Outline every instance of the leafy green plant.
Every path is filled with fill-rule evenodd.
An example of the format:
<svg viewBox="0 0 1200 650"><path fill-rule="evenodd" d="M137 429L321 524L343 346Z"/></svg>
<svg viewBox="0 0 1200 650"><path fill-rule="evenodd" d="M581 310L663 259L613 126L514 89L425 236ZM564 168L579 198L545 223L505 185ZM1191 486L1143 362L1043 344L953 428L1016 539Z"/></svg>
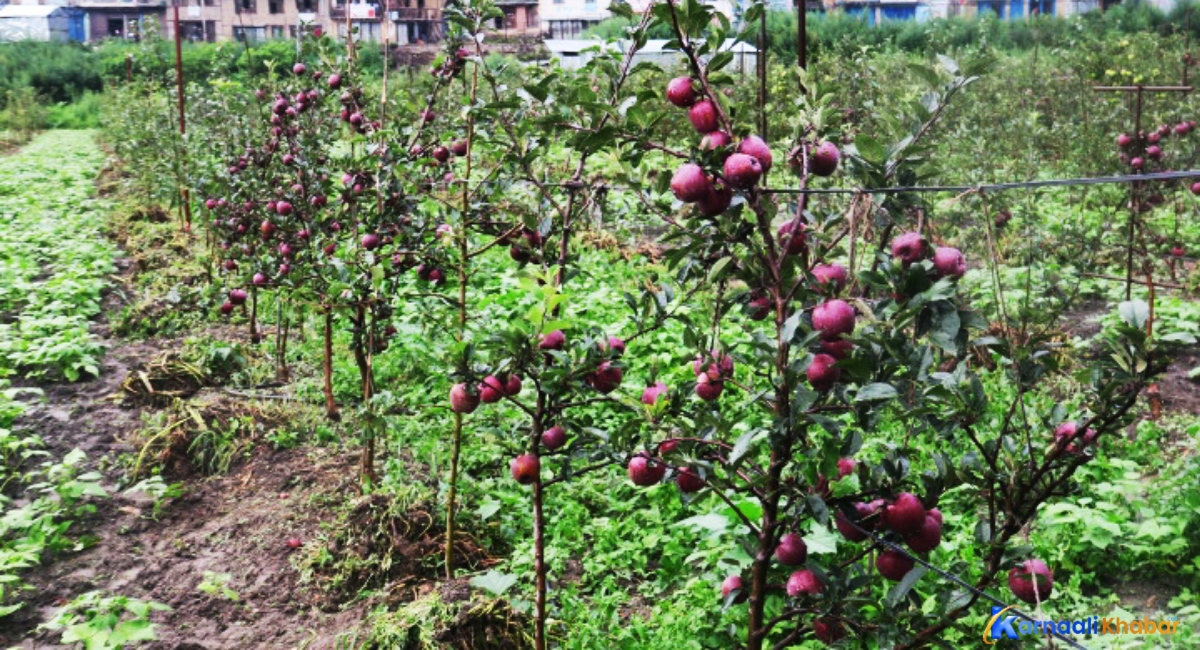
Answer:
<svg viewBox="0 0 1200 650"><path fill-rule="evenodd" d="M52 619L43 625L44 630L61 631L60 641L65 644L81 643L86 650L116 650L156 640L155 624L149 619L154 611L170 611L169 607L160 603L140 600L124 596L111 596L99 591L91 591L77 597L57 612Z"/></svg>
<svg viewBox="0 0 1200 650"><path fill-rule="evenodd" d="M166 483L160 475L155 475L142 480L125 490L125 494L138 493L144 493L152 498L151 518L157 520L160 516L167 502L178 498L184 494L184 488L182 483Z"/></svg>
<svg viewBox="0 0 1200 650"><path fill-rule="evenodd" d="M211 597L218 597L233 602L239 602L241 599L240 593L228 586L232 575L223 573L217 573L210 571L205 571L202 580L197 586L197 590Z"/></svg>
<svg viewBox="0 0 1200 650"><path fill-rule="evenodd" d="M109 284L109 276L114 270L115 249L102 235L104 202L97 200L92 182L101 154L94 142L67 132L47 132L17 155L0 158L0 214L10 215L0 233L0 305L0 311L16 314L15 322L0 322L0 372L19 371L30 377L64 378L71 381L97 375L103 348L89 331L89 319L100 310L101 291ZM55 192L45 191L45 183L55 183Z"/></svg>

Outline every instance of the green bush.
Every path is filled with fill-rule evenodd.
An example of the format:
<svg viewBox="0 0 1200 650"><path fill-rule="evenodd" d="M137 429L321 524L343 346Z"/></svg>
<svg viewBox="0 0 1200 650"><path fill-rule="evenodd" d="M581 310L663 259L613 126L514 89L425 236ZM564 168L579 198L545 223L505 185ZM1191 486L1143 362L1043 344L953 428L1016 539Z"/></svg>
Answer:
<svg viewBox="0 0 1200 650"><path fill-rule="evenodd" d="M10 43L0 43L0 108L3 108L8 91L29 88L46 101L55 102L65 102L70 101L88 91L102 91L103 83L92 52L77 44L22 41Z"/></svg>

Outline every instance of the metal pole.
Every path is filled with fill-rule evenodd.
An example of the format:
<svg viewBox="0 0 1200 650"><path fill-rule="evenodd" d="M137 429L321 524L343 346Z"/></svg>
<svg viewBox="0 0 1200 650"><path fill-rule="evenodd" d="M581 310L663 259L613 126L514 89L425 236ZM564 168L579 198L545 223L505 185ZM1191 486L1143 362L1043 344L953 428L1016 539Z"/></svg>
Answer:
<svg viewBox="0 0 1200 650"><path fill-rule="evenodd" d="M806 28L807 12L807 0L798 0L797 7L797 16L798 22L796 42L797 52L797 65L801 68L806 68L807 64L806 58L807 38Z"/></svg>
<svg viewBox="0 0 1200 650"><path fill-rule="evenodd" d="M181 163L181 172L185 169L186 161L186 143L185 88L182 64L182 57L181 34L179 12L179 0L176 1L173 7L175 51L176 57L175 65L177 80L179 123L181 138L180 149ZM185 231L191 231L190 192L183 178L181 178L181 192L185 222Z"/></svg>
<svg viewBox="0 0 1200 650"><path fill-rule="evenodd" d="M768 99L767 76L767 16L768 12L765 7L760 18L760 27L758 41L759 52L758 59L759 93L758 99L759 117L759 129L760 137L769 140L768 130L768 123L766 106Z"/></svg>

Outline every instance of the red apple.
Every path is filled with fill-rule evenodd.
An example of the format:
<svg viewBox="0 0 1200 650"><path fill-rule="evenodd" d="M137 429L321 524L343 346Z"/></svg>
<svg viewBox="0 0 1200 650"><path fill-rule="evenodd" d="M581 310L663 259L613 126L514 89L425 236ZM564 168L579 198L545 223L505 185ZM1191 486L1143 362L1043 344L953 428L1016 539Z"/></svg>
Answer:
<svg viewBox="0 0 1200 650"><path fill-rule="evenodd" d="M718 130L706 134L701 138L699 146L703 150L712 150L727 146L732 142L731 136L727 133L723 131Z"/></svg>
<svg viewBox="0 0 1200 650"><path fill-rule="evenodd" d="M749 318L756 321L761 321L767 318L770 314L773 303L769 296L761 291L754 291L751 295L748 305L750 311Z"/></svg>
<svg viewBox="0 0 1200 650"><path fill-rule="evenodd" d="M528 485L534 483L539 478L540 472L540 462L539 458L531 454L523 454L510 461L510 472L514 480L523 485Z"/></svg>
<svg viewBox="0 0 1200 650"><path fill-rule="evenodd" d="M707 198L712 190L712 184L708 177L700 166L693 163L685 163L677 169L672 178L670 185L672 192L678 200L687 203L693 203Z"/></svg>
<svg viewBox="0 0 1200 650"><path fill-rule="evenodd" d="M929 511L919 531L903 536L904 541L914 552L921 553L930 552L940 545L942 524L940 520L940 511L936 517Z"/></svg>
<svg viewBox="0 0 1200 650"><path fill-rule="evenodd" d="M967 269L964 257L959 249L951 247L938 247L935 251L933 261L934 267L939 276L944 277L948 277L956 280L962 277L966 273Z"/></svg>
<svg viewBox="0 0 1200 650"><path fill-rule="evenodd" d="M891 530L901 535L913 534L919 532L924 523L926 516L926 511L919 498L910 493L900 493L894 502L884 508L882 522Z"/></svg>
<svg viewBox="0 0 1200 650"><path fill-rule="evenodd" d="M803 565L807 558L807 548L806 544L801 536L795 533L788 533L781 538L777 547L774 553L774 557L780 564L792 566Z"/></svg>
<svg viewBox="0 0 1200 650"><path fill-rule="evenodd" d="M926 254L926 242L920 234L913 232L909 232L896 237L891 244L892 255L906 267L923 259Z"/></svg>
<svg viewBox="0 0 1200 650"><path fill-rule="evenodd" d="M659 381L652 385L647 387L643 392L641 399L642 404L653 405L658 401L659 397L663 395L668 391L668 386L663 382Z"/></svg>
<svg viewBox="0 0 1200 650"><path fill-rule="evenodd" d="M694 104L697 98L692 79L688 77L678 77L670 80L667 87L666 96L669 102L679 108L689 108Z"/></svg>
<svg viewBox="0 0 1200 650"><path fill-rule="evenodd" d="M479 394L470 391L465 383L458 383L453 386L450 392L450 398L451 410L457 413L468 414L472 412L478 407L480 400Z"/></svg>
<svg viewBox="0 0 1200 650"><path fill-rule="evenodd" d="M879 554L876 559L876 567L882 576L890 581L897 582L903 579L906 574L914 568L915 562L906 555L893 549L888 549Z"/></svg>
<svg viewBox="0 0 1200 650"><path fill-rule="evenodd" d="M675 481L678 487L682 493L694 493L704 488L706 484L703 478L694 470L689 467L682 467L678 469Z"/></svg>
<svg viewBox="0 0 1200 650"><path fill-rule="evenodd" d="M550 451L556 450L564 446L567 442L567 436L565 430L560 426L554 426L542 433L541 438L542 444Z"/></svg>
<svg viewBox="0 0 1200 650"><path fill-rule="evenodd" d="M706 374L713 380L728 378L733 376L735 367L734 361L731 356L717 350L713 350L706 355L698 355L693 364L693 371L696 376Z"/></svg>
<svg viewBox="0 0 1200 650"><path fill-rule="evenodd" d="M816 574L810 570L805 569L792 573L789 577L786 583L786 592L791 597L798 597L802 595L815 595L821 593L823 586Z"/></svg>
<svg viewBox="0 0 1200 650"><path fill-rule="evenodd" d="M718 130L719 126L717 113L715 105L708 99L699 101L692 105L689 111L689 119L696 131L702 134L706 134Z"/></svg>
<svg viewBox="0 0 1200 650"><path fill-rule="evenodd" d="M779 227L777 233L781 247L784 249L787 255L797 255L801 253L806 249L807 243L806 227L804 223L797 219L790 219Z"/></svg>
<svg viewBox="0 0 1200 650"><path fill-rule="evenodd" d="M718 399L723 390L723 380L719 379L713 379L706 373L697 376L694 392L698 396L705 401L713 401Z"/></svg>
<svg viewBox="0 0 1200 650"><path fill-rule="evenodd" d="M814 634L821 641L829 645L833 644L845 637L846 633L844 625L836 619L830 617L826 617L815 620L813 624Z"/></svg>
<svg viewBox="0 0 1200 650"><path fill-rule="evenodd" d="M730 207L733 197L733 191L726 183L718 181L710 185L710 189L707 195L696 203L698 211L702 216L709 217L716 217L723 213Z"/></svg>
<svg viewBox="0 0 1200 650"><path fill-rule="evenodd" d="M773 157L770 149L763 139L755 135L750 135L741 141L738 148L739 152L750 156L758 160L761 166L763 175L769 172L773 163Z"/></svg>
<svg viewBox="0 0 1200 650"><path fill-rule="evenodd" d="M848 273L844 266L836 264L819 264L813 267L812 273L820 289L824 292L834 294L840 292L847 282L848 278Z"/></svg>
<svg viewBox="0 0 1200 650"><path fill-rule="evenodd" d="M554 330L554 331L541 335L538 347L543 350L562 350L565 344L565 335L562 330Z"/></svg>
<svg viewBox="0 0 1200 650"><path fill-rule="evenodd" d="M853 332L855 328L855 316L854 309L847 303L839 299L831 299L815 307L812 316L813 328L819 332L822 339L831 340Z"/></svg>
<svg viewBox="0 0 1200 650"><path fill-rule="evenodd" d="M735 189L747 190L754 186L759 180L764 172L764 168L757 158L743 153L734 153L726 159L723 170L726 182Z"/></svg>
<svg viewBox="0 0 1200 650"><path fill-rule="evenodd" d="M722 582L722 594L723 598L729 598L731 594L744 590L744 582L740 575L730 575Z"/></svg>
<svg viewBox="0 0 1200 650"><path fill-rule="evenodd" d="M806 371L806 378L816 391L828 391L834 386L840 377L840 369L834 365L837 361L833 356L821 353L816 355Z"/></svg>
<svg viewBox="0 0 1200 650"><path fill-rule="evenodd" d="M640 454L630 459L627 468L627 472L630 479L635 485L646 487L661 482L665 475L667 466L652 460L644 455Z"/></svg>
<svg viewBox="0 0 1200 650"><path fill-rule="evenodd" d="M1038 559L1030 559L1012 568L1008 574L1008 584L1014 596L1027 603L1034 604L1045 600L1051 595L1053 588L1053 573L1044 562Z"/></svg>
<svg viewBox="0 0 1200 650"><path fill-rule="evenodd" d="M825 177L831 176L836 170L840 162L840 152L835 144L826 141L820 143L816 148L810 151L809 156L809 171L815 175Z"/></svg>
<svg viewBox="0 0 1200 650"><path fill-rule="evenodd" d="M505 386L503 382L495 376L490 376L485 377L479 388L479 394L480 400L484 403L495 403L500 401L505 395Z"/></svg>
<svg viewBox="0 0 1200 650"><path fill-rule="evenodd" d="M585 383L603 394L608 394L613 392L619 387L623 377L623 373L621 369L615 366L610 362L604 360L597 369L585 377Z"/></svg>

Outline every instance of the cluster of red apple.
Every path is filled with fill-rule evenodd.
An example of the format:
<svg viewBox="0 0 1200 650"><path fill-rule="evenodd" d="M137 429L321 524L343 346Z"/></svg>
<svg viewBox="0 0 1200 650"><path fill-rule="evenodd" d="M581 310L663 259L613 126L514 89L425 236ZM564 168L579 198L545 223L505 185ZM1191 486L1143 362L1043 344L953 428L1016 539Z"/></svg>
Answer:
<svg viewBox="0 0 1200 650"><path fill-rule="evenodd" d="M430 69L430 73L435 77L443 77L447 78L456 76L460 74L464 68L467 61L471 55L467 49L460 48L455 51L454 55L446 58L441 65L434 64Z"/></svg>
<svg viewBox="0 0 1200 650"><path fill-rule="evenodd" d="M240 201L212 198L205 201L205 207L214 214L214 226L226 232L219 248L232 254L221 263L227 273L239 269L234 253L248 260L262 250L261 245L274 239L279 243L268 250L278 262L278 277L289 274L297 260L307 254L310 238L330 237L320 248L326 257L336 256L338 245L335 239L344 227L336 220L327 222L314 217L331 202L323 190L330 180L328 171L312 171L310 165L301 165L303 152L300 116L318 107L325 97L321 92L311 89L299 91L293 96L280 92L272 98L266 90L260 89L254 93L260 101L269 102L270 135L261 148L250 147L229 166L230 176L236 175L251 166L268 167L281 147L286 151L278 160L284 167L283 175L296 179L289 184L276 178L259 179L274 188L275 197L265 203L249 199ZM380 128L378 123L363 116L363 92L359 87L342 88L348 84L342 74L335 72L325 79L330 90L341 90L340 119L361 134ZM401 227L411 225L407 215L360 235L359 241L362 251L373 252L390 245L402 236ZM438 285L445 281L445 273L432 262L418 264L412 253L391 255L392 267L399 272L415 267L418 279ZM342 175L341 202L351 204L376 184L371 173L350 171ZM463 140L428 150L434 160L445 163L453 155L467 155L467 142ZM239 288L232 291L220 309L227 315L246 301L246 290ZM400 212L403 198L398 192L393 192L384 196L384 208ZM311 77L315 82L323 77L321 71L309 72L304 63L293 65L293 73L298 77ZM251 284L265 287L272 282L267 272L259 271L252 276ZM254 179L235 181L234 194L242 190L253 193ZM328 164L327 153L319 151L310 155L312 164L318 166ZM266 213L257 228L261 243L252 233L258 212L264 206ZM420 114L426 123L436 116L427 108ZM378 148L375 154L385 155L386 148ZM417 146L418 154L426 151Z"/></svg>
<svg viewBox="0 0 1200 650"><path fill-rule="evenodd" d="M1120 160L1136 170L1144 169L1149 162L1162 162L1165 153L1162 147L1166 139L1173 135L1182 138L1190 134L1196 128L1197 124L1195 120L1181 122L1173 127L1165 124L1161 125L1156 129L1148 132L1141 132L1132 136L1128 134L1120 134L1116 139ZM1192 191L1196 191L1195 185Z"/></svg>
<svg viewBox="0 0 1200 650"><path fill-rule="evenodd" d="M697 92L694 80L689 77L676 77L668 83L666 94L668 101L677 107L687 109L689 120L697 132L701 134L700 149L707 151L716 151L721 169L710 173L696 163L688 162L678 168L671 179L670 188L677 199L685 203L695 203L701 216L712 217L720 215L731 205L734 190L744 191L753 188L773 166L773 155L767 143L758 135L750 135L742 139L734 151L727 151L734 140L730 134L720 129L718 110L714 102ZM809 169L818 175L827 176L835 171L841 155L832 143L825 142L816 147L809 161Z"/></svg>
<svg viewBox="0 0 1200 650"><path fill-rule="evenodd" d="M1197 128L1197 121L1181 121L1173 127L1164 124L1149 132L1140 132L1134 135L1124 134L1117 135L1116 142L1120 160L1136 170L1144 170L1153 164L1161 165L1166 153L1163 147L1172 135L1179 139L1186 137ZM1170 254L1176 258L1184 256L1185 250L1181 243L1176 243L1171 249ZM1191 184L1190 191L1195 195L1200 196L1200 180Z"/></svg>
<svg viewBox="0 0 1200 650"><path fill-rule="evenodd" d="M494 403L506 398L515 398L521 391L523 381L516 373L509 373L502 375L488 375L476 387L464 382L456 383L450 390L449 397L451 410L457 413L468 414L476 410L480 403ZM609 394L619 388L623 378L623 371L618 363L620 358L626 351L626 342L617 336L607 336L597 343L602 359L590 370L582 375L583 383L602 394ZM511 474L516 481L522 484L531 484L537 479L540 469L540 461L535 454L522 454L511 461ZM547 363L552 363L551 352L561 352L566 346L567 340L563 331L555 330L539 336L538 348L545 354ZM540 442L548 451L555 451L563 447L568 441L566 430L559 424L542 431Z"/></svg>

